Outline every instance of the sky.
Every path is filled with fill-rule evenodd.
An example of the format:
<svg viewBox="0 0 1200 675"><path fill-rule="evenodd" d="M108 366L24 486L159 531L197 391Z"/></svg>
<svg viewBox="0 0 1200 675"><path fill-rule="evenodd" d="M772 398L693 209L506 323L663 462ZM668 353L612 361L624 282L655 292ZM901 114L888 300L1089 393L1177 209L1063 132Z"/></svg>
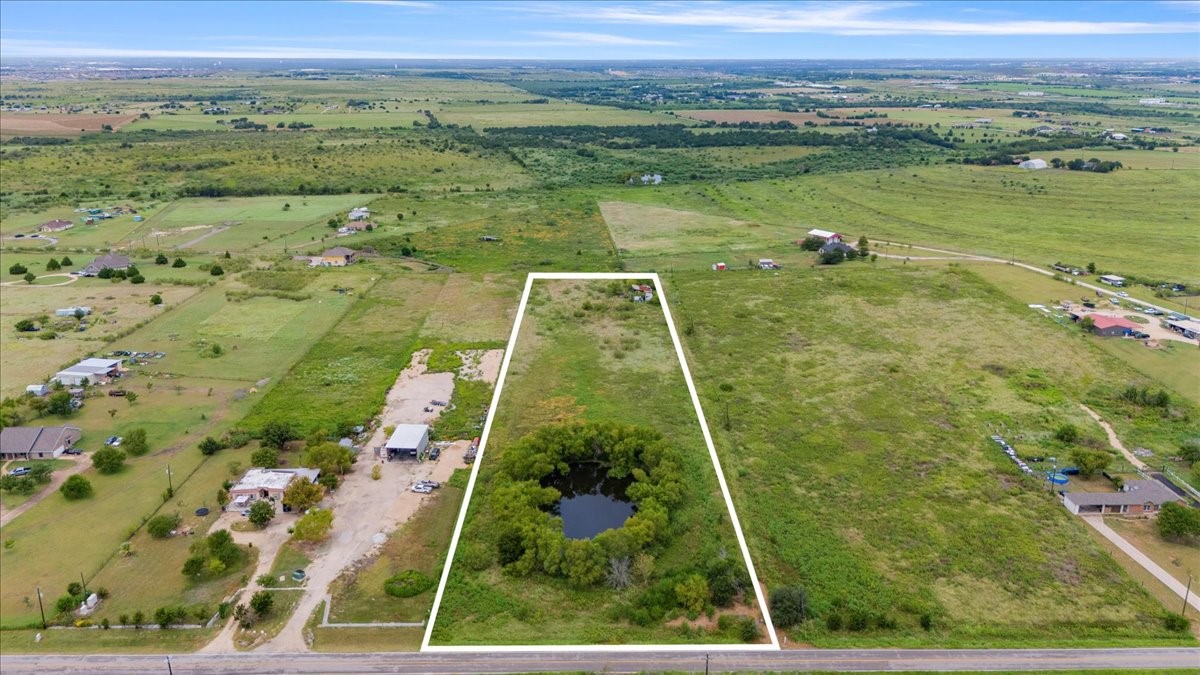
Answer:
<svg viewBox="0 0 1200 675"><path fill-rule="evenodd" d="M985 2L946 2L942 1L778 2L719 0L696 2L527 1L337 0L303 2L94 2L0 1L0 60L25 56L108 59L140 57L427 59L431 58L596 60L655 59L1108 58L1200 58L1200 0Z"/></svg>

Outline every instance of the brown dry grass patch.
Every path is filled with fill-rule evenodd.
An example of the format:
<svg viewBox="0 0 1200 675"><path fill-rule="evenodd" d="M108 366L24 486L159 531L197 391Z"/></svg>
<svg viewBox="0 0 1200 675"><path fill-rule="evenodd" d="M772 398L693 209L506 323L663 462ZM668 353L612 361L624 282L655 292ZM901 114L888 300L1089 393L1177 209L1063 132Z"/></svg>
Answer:
<svg viewBox="0 0 1200 675"><path fill-rule="evenodd" d="M115 130L137 118L135 114L71 114L49 113L18 113L14 114L0 115L0 135L8 136L19 135L77 135L84 132L100 132L105 124L110 125Z"/></svg>

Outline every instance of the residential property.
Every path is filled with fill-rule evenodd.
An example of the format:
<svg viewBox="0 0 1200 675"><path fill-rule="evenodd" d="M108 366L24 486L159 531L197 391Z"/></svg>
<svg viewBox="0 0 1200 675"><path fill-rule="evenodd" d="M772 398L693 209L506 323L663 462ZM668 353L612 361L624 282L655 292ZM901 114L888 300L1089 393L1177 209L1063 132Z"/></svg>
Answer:
<svg viewBox="0 0 1200 675"><path fill-rule="evenodd" d="M823 239L826 243L835 242L842 242L842 235L835 232L828 231L821 229L813 229L807 232L807 237L817 237Z"/></svg>
<svg viewBox="0 0 1200 675"><path fill-rule="evenodd" d="M1163 105L1167 102L1164 98L1155 97L1151 98L1143 98L1139 99L1139 104L1144 105Z"/></svg>
<svg viewBox="0 0 1200 675"><path fill-rule="evenodd" d="M654 299L654 290L653 286L645 284L632 284L632 300L635 302L648 302Z"/></svg>
<svg viewBox="0 0 1200 675"><path fill-rule="evenodd" d="M817 250L821 254L830 253L836 251L840 251L844 254L858 253L855 248L840 241L830 241Z"/></svg>
<svg viewBox="0 0 1200 675"><path fill-rule="evenodd" d="M1094 327L1093 331L1096 335L1103 336L1126 336L1133 332L1138 331L1140 327L1136 324L1124 318L1099 315L1092 315L1092 319Z"/></svg>
<svg viewBox="0 0 1200 675"><path fill-rule="evenodd" d="M375 228L375 224L367 221L352 221L343 226L338 229L338 233L343 235L366 231Z"/></svg>
<svg viewBox="0 0 1200 675"><path fill-rule="evenodd" d="M69 229L75 225L72 221L62 220L56 219L43 223L36 228L40 232L57 232Z"/></svg>
<svg viewBox="0 0 1200 675"><path fill-rule="evenodd" d="M66 386L78 386L83 384L85 380L91 384L105 383L109 378L120 377L120 360L93 358L88 358L56 374L52 379Z"/></svg>
<svg viewBox="0 0 1200 675"><path fill-rule="evenodd" d="M1018 164L1018 167L1024 169L1035 170L1046 169L1048 165L1046 161L1040 158L1036 158L1023 161Z"/></svg>
<svg viewBox="0 0 1200 675"><path fill-rule="evenodd" d="M429 426L422 424L399 424L384 445L384 453L388 461L399 458L417 458L427 449L429 442Z"/></svg>
<svg viewBox="0 0 1200 675"><path fill-rule="evenodd" d="M712 263L712 271L725 271L727 268L726 263L722 262Z"/></svg>
<svg viewBox="0 0 1200 675"><path fill-rule="evenodd" d="M1107 284L1117 287L1123 287L1125 284L1125 279L1122 277L1114 275L1103 275L1099 277L1099 282Z"/></svg>
<svg viewBox="0 0 1200 675"><path fill-rule="evenodd" d="M1063 495L1063 503L1071 513L1079 515L1093 514L1110 515L1140 515L1156 513L1167 502L1184 501L1181 497L1160 482L1153 480L1130 480L1125 482L1122 492L1110 493L1084 492L1071 492Z"/></svg>
<svg viewBox="0 0 1200 675"><path fill-rule="evenodd" d="M1029 97L1042 97L1046 94L1042 91L1036 91L1030 90L1028 91L1022 91L1018 92L1018 96Z"/></svg>
<svg viewBox="0 0 1200 675"><path fill-rule="evenodd" d="M774 270L781 269L781 265L773 261L773 259L759 259L758 264L758 268L764 270Z"/></svg>
<svg viewBox="0 0 1200 675"><path fill-rule="evenodd" d="M1120 141L1124 141L1128 139L1128 135L1121 133L1112 133L1109 137L1113 140Z"/></svg>
<svg viewBox="0 0 1200 675"><path fill-rule="evenodd" d="M328 249L313 261L316 265L325 266L345 266L357 262L358 256L358 252L352 249L345 247L339 246Z"/></svg>
<svg viewBox="0 0 1200 675"><path fill-rule="evenodd" d="M239 510L246 507L255 500L268 500L274 502L280 501L287 488L294 480L299 479L316 482L320 474L320 469L300 468L275 469L251 468L243 476L230 490L231 502L226 506L226 510Z"/></svg>
<svg viewBox="0 0 1200 675"><path fill-rule="evenodd" d="M28 393L38 397L46 396L50 391L50 387L45 384L34 384L26 386L26 393Z"/></svg>
<svg viewBox="0 0 1200 675"><path fill-rule="evenodd" d="M7 427L0 431L0 460L54 459L58 457L79 439L81 432L79 428L68 426L56 426L52 427Z"/></svg>
<svg viewBox="0 0 1200 675"><path fill-rule="evenodd" d="M367 221L370 217L370 210L366 207L356 207L358 208L351 209L348 215L348 220L352 222L357 221Z"/></svg>
<svg viewBox="0 0 1200 675"><path fill-rule="evenodd" d="M639 177L632 176L625 182L630 185L634 185L640 181L640 185L660 185L663 181L663 177L658 174L645 174Z"/></svg>
<svg viewBox="0 0 1200 675"><path fill-rule="evenodd" d="M82 313L84 316L92 314L92 308L85 306L73 306L71 307L55 309L55 317L74 317Z"/></svg>
<svg viewBox="0 0 1200 675"><path fill-rule="evenodd" d="M102 269L121 270L127 269L131 265L131 261L129 257L115 254L107 254L96 258L80 272L83 276L92 277L97 276Z"/></svg>

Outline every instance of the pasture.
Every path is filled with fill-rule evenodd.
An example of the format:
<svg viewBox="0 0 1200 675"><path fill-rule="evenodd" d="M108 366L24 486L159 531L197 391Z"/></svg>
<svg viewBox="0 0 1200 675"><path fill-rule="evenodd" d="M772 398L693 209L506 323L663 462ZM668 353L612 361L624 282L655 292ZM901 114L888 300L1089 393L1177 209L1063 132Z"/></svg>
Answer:
<svg viewBox="0 0 1200 675"><path fill-rule="evenodd" d="M495 561L490 532L497 528L496 515L489 504L497 463L515 441L546 424L570 421L611 421L648 426L665 434L683 454L686 484L684 501L672 512L667 540L652 549L654 570L646 584L704 566L723 553L737 560L738 550L708 453L657 303L632 303L624 291L628 282L613 282L618 289L614 296L607 282L537 281L533 291L501 397L457 552L432 636L432 644L604 644L738 642L740 637L680 618L668 622L652 621L639 625L617 618L648 591L641 584L619 591L601 587L575 588L561 578L535 573L528 576L503 573ZM753 613L753 594L749 594L740 610ZM573 607L565 616L560 608Z"/></svg>
<svg viewBox="0 0 1200 675"><path fill-rule="evenodd" d="M767 589L793 583L806 587L814 620L788 631L792 640L822 646L864 645L1028 646L1032 644L1149 643L1174 641L1159 620L1163 609L1088 537L1085 526L1025 477L986 438L997 429L1017 439L1017 451L1026 455L1056 451L1051 431L1065 420L1090 429L1075 403L1079 400L1117 410L1107 391L1144 379L1077 333L1067 333L960 267L847 265L834 268L798 269L767 277L749 272L670 274L667 279L705 410L729 416L713 433L759 573ZM1164 434L1190 433L1175 423L1140 418ZM845 620L835 628L828 616ZM928 615L929 631L918 625Z"/></svg>
<svg viewBox="0 0 1200 675"><path fill-rule="evenodd" d="M135 114L85 114L31 113L8 113L0 114L0 138L7 138L15 136L75 136L89 132L100 132L106 125L113 130L119 129L136 119Z"/></svg>

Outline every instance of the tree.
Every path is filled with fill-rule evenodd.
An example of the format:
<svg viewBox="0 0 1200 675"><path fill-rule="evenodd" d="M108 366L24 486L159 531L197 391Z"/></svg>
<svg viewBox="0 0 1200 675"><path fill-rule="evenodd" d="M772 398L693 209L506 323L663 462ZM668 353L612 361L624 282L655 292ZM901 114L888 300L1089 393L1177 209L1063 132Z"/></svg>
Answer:
<svg viewBox="0 0 1200 675"><path fill-rule="evenodd" d="M280 464L279 450L271 447L262 447L251 452L250 461L252 466L265 468L277 468Z"/></svg>
<svg viewBox="0 0 1200 675"><path fill-rule="evenodd" d="M47 462L39 462L31 466L31 472L27 475L32 481L38 484L45 484L50 482L52 477L53 469L52 465Z"/></svg>
<svg viewBox="0 0 1200 675"><path fill-rule="evenodd" d="M128 404L133 405L138 400L139 396L136 392L128 391L125 397Z"/></svg>
<svg viewBox="0 0 1200 675"><path fill-rule="evenodd" d="M286 422L270 421L263 425L260 432L261 439L264 446L282 449L286 443L299 438L299 435L291 424Z"/></svg>
<svg viewBox="0 0 1200 675"><path fill-rule="evenodd" d="M110 268L104 267L97 272L97 278L104 279L111 279L114 275L114 271Z"/></svg>
<svg viewBox="0 0 1200 675"><path fill-rule="evenodd" d="M1085 477L1091 477L1096 473L1105 470L1109 465L1112 458L1110 454L1103 451L1091 450L1079 447L1074 447L1070 452L1069 457L1079 470L1081 475Z"/></svg>
<svg viewBox="0 0 1200 675"><path fill-rule="evenodd" d="M1094 330L1095 324L1094 320L1092 316L1084 316L1079 322L1081 329L1087 332L1091 332Z"/></svg>
<svg viewBox="0 0 1200 675"><path fill-rule="evenodd" d="M210 269L210 274L213 276L220 276L224 274L224 270L218 265L213 265Z"/></svg>
<svg viewBox="0 0 1200 675"><path fill-rule="evenodd" d="M32 284L37 278L32 272L26 272L23 277L24 281L28 284Z"/></svg>
<svg viewBox="0 0 1200 675"><path fill-rule="evenodd" d="M148 532L152 537L160 539L169 537L179 524L181 519L178 513L160 514L155 516L148 521L146 527Z"/></svg>
<svg viewBox="0 0 1200 675"><path fill-rule="evenodd" d="M165 265L169 263L169 259L165 254L159 253L156 257L154 262L158 265Z"/></svg>
<svg viewBox="0 0 1200 675"><path fill-rule="evenodd" d="M325 508L310 511L300 518L293 528L293 538L299 541L305 541L314 542L321 541L328 537L334 517L332 510Z"/></svg>
<svg viewBox="0 0 1200 675"><path fill-rule="evenodd" d="M18 332L31 332L36 331L37 327L32 320L28 319L19 320L15 325L15 327Z"/></svg>
<svg viewBox="0 0 1200 675"><path fill-rule="evenodd" d="M61 269L61 265L57 259L51 258L46 264L46 271L55 271Z"/></svg>
<svg viewBox="0 0 1200 675"><path fill-rule="evenodd" d="M283 504L298 512L303 512L319 503L324 496L324 488L301 477L291 482L285 490L282 500Z"/></svg>
<svg viewBox="0 0 1200 675"><path fill-rule="evenodd" d="M257 591L251 598L249 604L257 616L262 617L268 615L271 611L273 607L274 597L270 592L264 591Z"/></svg>
<svg viewBox="0 0 1200 675"><path fill-rule="evenodd" d="M823 238L815 236L809 236L800 242L801 249L807 251L816 251L826 244L826 242Z"/></svg>
<svg viewBox="0 0 1200 675"><path fill-rule="evenodd" d="M60 487L60 491L67 500L76 500L86 498L92 496L93 492L93 488L90 482L86 478L81 475L76 474L69 477L66 480Z"/></svg>
<svg viewBox="0 0 1200 675"><path fill-rule="evenodd" d="M842 263L846 257L843 251L839 249L834 249L821 254L819 260L820 264L827 265L834 265Z"/></svg>
<svg viewBox="0 0 1200 675"><path fill-rule="evenodd" d="M11 265L8 272L12 275L17 276L25 274L28 270L25 266L19 263Z"/></svg>
<svg viewBox="0 0 1200 675"><path fill-rule="evenodd" d="M76 411L72 405L72 397L70 393L66 391L59 391L51 394L48 398L47 411L51 414L66 417L71 415Z"/></svg>
<svg viewBox="0 0 1200 675"><path fill-rule="evenodd" d="M1095 262L1089 262L1086 267L1088 274L1095 274L1097 269Z"/></svg>
<svg viewBox="0 0 1200 675"><path fill-rule="evenodd" d="M215 438L208 436L203 439L199 444L199 448L202 454L209 457L224 448L223 444Z"/></svg>
<svg viewBox="0 0 1200 675"><path fill-rule="evenodd" d="M163 305L163 300L160 294L153 294L150 298L149 302L153 306Z"/></svg>
<svg viewBox="0 0 1200 675"><path fill-rule="evenodd" d="M675 586L675 594L680 605L691 614L697 615L703 612L708 605L709 593L708 584L704 577L698 574L691 574Z"/></svg>
<svg viewBox="0 0 1200 675"><path fill-rule="evenodd" d="M1079 433L1077 427L1070 423L1063 423L1055 432L1055 438L1061 442L1067 444L1073 444L1078 438Z"/></svg>
<svg viewBox="0 0 1200 675"><path fill-rule="evenodd" d="M869 247L869 241L864 235L859 238L857 243L858 257L866 257L870 254Z"/></svg>
<svg viewBox="0 0 1200 675"><path fill-rule="evenodd" d="M1182 541L1193 538L1200 537L1200 512L1177 502L1168 502L1162 506L1157 518L1157 525L1160 536L1164 539L1172 541Z"/></svg>
<svg viewBox="0 0 1200 675"><path fill-rule="evenodd" d="M256 500L249 509L249 521L258 527L263 528L274 518L275 514L274 506L269 502L265 500Z"/></svg>
<svg viewBox="0 0 1200 675"><path fill-rule="evenodd" d="M145 428L136 428L127 432L122 443L122 447L125 452L132 456L140 456L145 454L149 450Z"/></svg>
<svg viewBox="0 0 1200 675"><path fill-rule="evenodd" d="M130 282L133 284L141 284L145 282L145 278L141 274L137 274L130 277Z"/></svg>
<svg viewBox="0 0 1200 675"><path fill-rule="evenodd" d="M73 265L73 261L67 256L65 256L61 259L60 264L65 267Z"/></svg>
<svg viewBox="0 0 1200 675"><path fill-rule="evenodd" d="M181 258L177 257L172 264L172 268L181 268L186 267L187 263Z"/></svg>
<svg viewBox="0 0 1200 675"><path fill-rule="evenodd" d="M772 619L778 627L788 627L800 624L807 618L808 609L806 592L801 586L776 588L770 595L770 608Z"/></svg>
<svg viewBox="0 0 1200 675"><path fill-rule="evenodd" d="M307 449L302 459L303 466L320 469L324 474L342 475L349 469L354 460L354 456L351 450L336 443L326 442Z"/></svg>
<svg viewBox="0 0 1200 675"><path fill-rule="evenodd" d="M105 474L112 474L120 471L124 465L126 455L121 449L110 447L106 447L94 452L92 458L93 464L100 473Z"/></svg>

